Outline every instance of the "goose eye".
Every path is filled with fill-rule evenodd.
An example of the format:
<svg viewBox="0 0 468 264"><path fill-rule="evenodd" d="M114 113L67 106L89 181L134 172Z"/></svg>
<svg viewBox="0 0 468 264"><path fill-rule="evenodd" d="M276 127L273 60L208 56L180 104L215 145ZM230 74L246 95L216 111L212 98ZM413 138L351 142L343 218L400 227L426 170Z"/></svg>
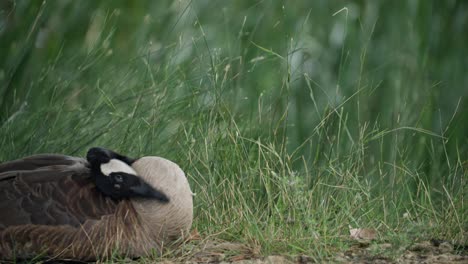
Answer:
<svg viewBox="0 0 468 264"><path fill-rule="evenodd" d="M121 189L121 185L119 184L114 184L113 188L114 186L114 189L120 190Z"/></svg>
<svg viewBox="0 0 468 264"><path fill-rule="evenodd" d="M123 181L123 176L119 174L116 174L115 176L115 180L120 183L124 182Z"/></svg>

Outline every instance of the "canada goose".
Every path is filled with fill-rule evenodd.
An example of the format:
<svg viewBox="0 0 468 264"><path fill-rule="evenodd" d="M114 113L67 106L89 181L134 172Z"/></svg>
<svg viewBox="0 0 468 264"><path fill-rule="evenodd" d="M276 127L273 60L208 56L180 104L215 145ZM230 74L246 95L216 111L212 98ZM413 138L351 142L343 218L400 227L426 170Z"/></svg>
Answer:
<svg viewBox="0 0 468 264"><path fill-rule="evenodd" d="M36 155L0 164L0 259L26 259L38 256L44 256L63 259L93 260L109 256L115 252L132 258L149 255L154 248L158 253L169 243L180 238L190 230L193 217L192 193L183 171L175 163L160 157L144 157L137 159L132 159L103 148L93 148L88 151L87 159L51 154Z"/></svg>

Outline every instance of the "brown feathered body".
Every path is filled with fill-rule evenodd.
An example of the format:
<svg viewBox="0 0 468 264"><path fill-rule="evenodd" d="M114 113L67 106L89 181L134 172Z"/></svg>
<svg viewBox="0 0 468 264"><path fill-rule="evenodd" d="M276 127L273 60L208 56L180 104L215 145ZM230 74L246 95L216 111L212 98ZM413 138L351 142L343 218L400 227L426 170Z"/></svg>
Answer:
<svg viewBox="0 0 468 264"><path fill-rule="evenodd" d="M86 160L62 155L38 155L14 161L0 164L0 259L25 259L42 256L64 259L92 260L108 257L115 253L131 257L138 257L161 251L163 247L187 233L192 223L193 213L192 194L184 174L176 164L162 158L154 157L145 157L138 160L132 166L142 177L154 186L165 192L170 199L168 203L146 199L129 199L115 200L102 194L96 187L91 179L90 170Z"/></svg>

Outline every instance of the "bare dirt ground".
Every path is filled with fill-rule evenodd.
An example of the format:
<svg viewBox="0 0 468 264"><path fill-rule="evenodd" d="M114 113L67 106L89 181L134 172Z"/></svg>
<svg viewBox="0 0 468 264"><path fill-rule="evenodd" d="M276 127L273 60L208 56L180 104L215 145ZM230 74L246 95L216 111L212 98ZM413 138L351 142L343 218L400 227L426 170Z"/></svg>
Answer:
<svg viewBox="0 0 468 264"><path fill-rule="evenodd" d="M141 259L135 260L125 259L115 262L96 262L99 263L125 263L140 264L153 263L174 264L178 263L191 264L207 263L220 264L270 264L335 263L375 263L379 264L396 263L421 263L426 264L441 263L445 264L452 263L459 264L464 263L468 263L468 245L453 245L446 241L438 240L433 239L429 241L423 241L404 246L400 245L393 245L389 243L379 243L367 241L352 241L348 250L327 257L318 259L311 256L302 255L298 256L287 256L281 255L261 256L259 248L250 247L243 244L223 241L200 241L196 244L190 244L194 247L185 248L182 252L175 253L180 257L169 257L166 259ZM86 262L74 261L53 260L40 263L55 264L86 264Z"/></svg>
<svg viewBox="0 0 468 264"><path fill-rule="evenodd" d="M221 263L250 264L302 263L409 263L468 263L468 248L465 246L455 246L447 242L441 241L433 240L416 243L406 248L398 248L398 245L394 245L387 243L380 244L376 243L362 243L356 242L346 251L324 259L318 260L308 256L272 256L262 257L258 256L256 250L247 247L241 244L237 244L228 242L214 243L208 243L202 246L201 250L195 250L196 253L191 254L183 259L175 260L167 260L160 262L165 264L180 263L192 264L199 263Z"/></svg>

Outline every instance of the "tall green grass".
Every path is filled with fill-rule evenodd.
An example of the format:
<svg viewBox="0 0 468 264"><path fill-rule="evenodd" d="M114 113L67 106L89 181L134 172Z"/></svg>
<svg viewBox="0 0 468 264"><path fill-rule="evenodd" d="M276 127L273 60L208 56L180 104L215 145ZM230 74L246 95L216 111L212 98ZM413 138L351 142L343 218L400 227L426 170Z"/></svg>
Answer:
<svg viewBox="0 0 468 264"><path fill-rule="evenodd" d="M276 1L237 1L230 3L206 1L24 1L6 1L2 6L0 36L0 141L2 161L36 153L53 152L82 156L90 146L104 146L131 156L160 155L176 161L186 172L196 196L195 226L204 237L238 241L260 248L262 253L308 254L320 258L345 247L349 226L378 229L381 240L403 240L441 238L461 243L467 239L468 213L466 208L468 156L468 89L466 33L468 6L462 1L297 1L293 3Z"/></svg>

